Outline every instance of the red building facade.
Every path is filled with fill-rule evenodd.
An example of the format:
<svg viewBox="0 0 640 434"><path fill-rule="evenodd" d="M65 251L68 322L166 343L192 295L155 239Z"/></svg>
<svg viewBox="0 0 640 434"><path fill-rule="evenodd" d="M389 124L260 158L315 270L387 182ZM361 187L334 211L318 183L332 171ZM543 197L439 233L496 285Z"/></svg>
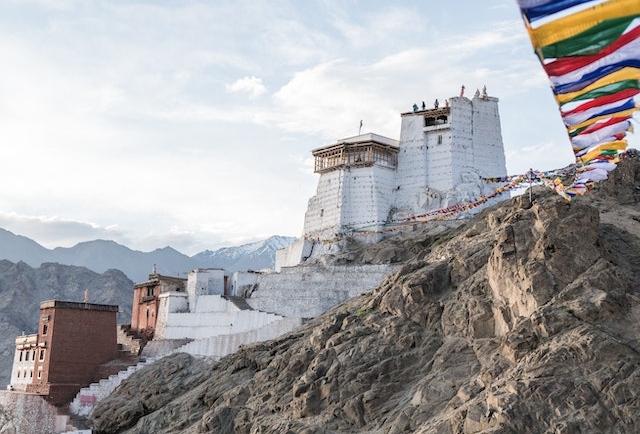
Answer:
<svg viewBox="0 0 640 434"><path fill-rule="evenodd" d="M51 402L58 405L71 401L81 388L99 379L99 366L105 363L118 358L119 354L116 336L116 317L119 306L112 305L59 301L43 301L40 306L40 318L37 336L37 342L32 381L26 387L27 392L47 395Z"/></svg>
<svg viewBox="0 0 640 434"><path fill-rule="evenodd" d="M155 273L150 275L148 281L140 283L134 285L134 293L132 311L131 330L152 340L155 329L159 305L159 295L163 293L176 291L185 293L186 289L187 278L183 278L164 276Z"/></svg>

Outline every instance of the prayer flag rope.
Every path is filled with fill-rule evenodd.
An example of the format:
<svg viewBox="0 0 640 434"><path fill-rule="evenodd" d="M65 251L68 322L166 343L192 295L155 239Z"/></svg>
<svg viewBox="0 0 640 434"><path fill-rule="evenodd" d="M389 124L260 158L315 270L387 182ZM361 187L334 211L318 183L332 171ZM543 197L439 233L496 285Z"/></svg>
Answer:
<svg viewBox="0 0 640 434"><path fill-rule="evenodd" d="M574 182L568 187L545 176L544 183L567 199L583 194L596 182L606 179L610 171L614 170L621 154L627 149L626 134L633 131L631 120L634 114L639 108L634 98L640 93L640 0L517 0L534 50L547 74L573 149L576 161ZM543 19L547 22L537 25Z"/></svg>
<svg viewBox="0 0 640 434"><path fill-rule="evenodd" d="M413 226L446 220L482 205L491 199L516 188L537 185L544 185L568 200L572 199L577 193L565 186L566 180L580 175L580 168L575 164L563 168L546 171L532 170L524 174L510 176L481 178L487 183L504 183L489 194L480 196L479 198L405 218L383 222L377 221L365 222L357 227L346 229L327 239L320 239L312 237L306 237L307 241L328 244L337 242L343 239L358 236L366 236L389 233L395 231L400 231ZM619 155L620 159L626 156L640 159L640 152L634 149L630 149ZM590 191L594 183L584 183L584 190L581 194Z"/></svg>

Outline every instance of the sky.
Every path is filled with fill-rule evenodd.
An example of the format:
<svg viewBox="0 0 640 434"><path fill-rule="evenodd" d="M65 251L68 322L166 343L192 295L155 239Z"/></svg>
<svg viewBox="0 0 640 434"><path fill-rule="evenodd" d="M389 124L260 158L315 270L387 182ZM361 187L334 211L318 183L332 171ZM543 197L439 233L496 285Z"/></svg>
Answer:
<svg viewBox="0 0 640 434"><path fill-rule="evenodd" d="M573 163L572 151L545 75L534 54L514 0L385 1L373 0L218 0L214 1L0 0L0 227L49 247L70 247L82 241L109 239L141 252L170 246L188 255L278 235L301 236L307 202L315 193L318 177L313 171L311 150L357 134L362 119L362 131L399 139L400 113L410 111L413 104L458 96L464 83L468 97L485 85L490 96L498 97L508 174L560 168Z"/></svg>

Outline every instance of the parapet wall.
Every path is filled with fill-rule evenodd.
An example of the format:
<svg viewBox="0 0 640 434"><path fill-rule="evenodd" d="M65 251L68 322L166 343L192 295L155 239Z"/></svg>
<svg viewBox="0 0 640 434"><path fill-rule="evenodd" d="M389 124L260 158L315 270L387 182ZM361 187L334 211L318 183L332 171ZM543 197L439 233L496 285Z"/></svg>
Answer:
<svg viewBox="0 0 640 434"><path fill-rule="evenodd" d="M359 265L357 266L309 266L287 267L282 268L280 273L263 274L258 277L257 288L246 301L254 309L278 314L284 316L298 318L309 318L314 317L339 304L353 297L376 288L387 276L398 269L398 265Z"/></svg>

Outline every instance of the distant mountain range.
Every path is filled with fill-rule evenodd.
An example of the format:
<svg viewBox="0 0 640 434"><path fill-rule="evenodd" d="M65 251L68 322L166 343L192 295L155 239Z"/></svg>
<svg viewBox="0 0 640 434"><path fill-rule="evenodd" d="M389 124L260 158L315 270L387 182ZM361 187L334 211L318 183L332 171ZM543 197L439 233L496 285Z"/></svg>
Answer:
<svg viewBox="0 0 640 434"><path fill-rule="evenodd" d="M15 262L22 261L33 267L38 267L43 263L56 263L73 266L85 267L97 273L103 273L110 269L118 269L135 282L141 282L146 280L155 267L159 274L185 277L190 270L197 268L222 268L228 271L257 270L274 267L276 250L287 246L294 241L296 237L273 236L265 240L234 247L226 247L214 251L206 250L190 257L170 247L144 252L130 249L113 241L101 240L82 242L70 248L59 247L52 249L48 249L28 238L0 228L0 258Z"/></svg>

